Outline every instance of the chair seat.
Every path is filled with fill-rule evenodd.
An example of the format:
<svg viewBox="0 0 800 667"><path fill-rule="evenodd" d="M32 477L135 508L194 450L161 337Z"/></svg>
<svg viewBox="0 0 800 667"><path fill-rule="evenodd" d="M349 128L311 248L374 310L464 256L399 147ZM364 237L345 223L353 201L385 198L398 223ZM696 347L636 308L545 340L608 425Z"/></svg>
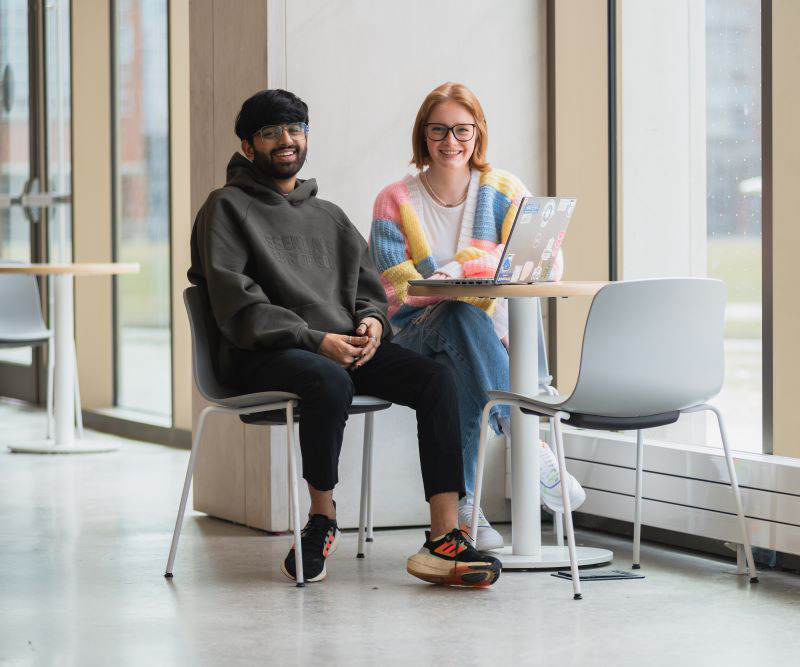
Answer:
<svg viewBox="0 0 800 667"><path fill-rule="evenodd" d="M378 411L388 409L392 405L390 402L370 396L356 395L354 397L348 413L352 415ZM267 411L244 415L240 415L240 419L245 423L252 424L271 424L278 425L285 424L286 420L286 412L282 409ZM294 422L298 421L302 408L302 400L295 409L294 414Z"/></svg>
<svg viewBox="0 0 800 667"><path fill-rule="evenodd" d="M524 402L526 406L520 408L523 413L549 417L552 410L562 410L570 415L568 419L564 419L562 423L581 428L608 430L634 430L652 428L673 423L679 419L680 411L671 411L650 415L596 415L574 411L569 408L570 396L560 396L539 395L535 397L510 392L492 391L489 394L491 399L503 398L516 400ZM541 406L544 410L537 410L537 406Z"/></svg>
<svg viewBox="0 0 800 667"><path fill-rule="evenodd" d="M635 430L652 428L669 424L676 422L680 415L679 411L670 412L654 415L634 417L614 417L576 413L570 413L569 419L565 419L562 423L581 428L607 430ZM527 408L521 408L521 411L527 414L533 414L543 416L548 416Z"/></svg>
<svg viewBox="0 0 800 667"><path fill-rule="evenodd" d="M0 347L19 347L43 344L52 338L52 332L46 328L24 329L12 329L0 328Z"/></svg>
<svg viewBox="0 0 800 667"><path fill-rule="evenodd" d="M283 402L289 400L299 400L299 396L293 393L276 391L270 391L266 392L258 392L249 394L237 395L232 394L221 397L204 394L204 397L211 402L225 407L234 408L242 408L258 406L264 404Z"/></svg>

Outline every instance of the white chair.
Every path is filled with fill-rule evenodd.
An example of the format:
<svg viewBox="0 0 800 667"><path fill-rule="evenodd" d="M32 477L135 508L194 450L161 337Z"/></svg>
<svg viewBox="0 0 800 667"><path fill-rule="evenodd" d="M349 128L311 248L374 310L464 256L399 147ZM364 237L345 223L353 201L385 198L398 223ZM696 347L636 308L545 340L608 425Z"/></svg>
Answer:
<svg viewBox="0 0 800 667"><path fill-rule="evenodd" d="M582 428L636 430L637 434L633 567L638 570L640 553L643 442L642 430L675 422L684 413L709 410L716 415L737 512L751 583L758 582L736 475L720 410L706 402L720 391L724 375L723 331L726 288L722 281L700 278L669 278L610 283L594 296L586 324L578 380L572 393L567 396L528 396L506 392L492 392L484 410L478 459L475 507L479 506L489 410L495 405L506 404L518 407L525 413L551 418L554 432L561 479L567 479L561 428L562 422ZM569 496L563 483L562 490L574 595L575 600L581 598ZM476 529L477 513L472 522L473 535Z"/></svg>
<svg viewBox="0 0 800 667"><path fill-rule="evenodd" d="M184 292L184 300L189 318L192 341L194 379L199 392L211 405L205 407L199 416L189 459L165 574L167 578L173 577L173 567L192 478L206 417L213 412L233 414L240 416L260 414L257 423L286 424L291 494L291 509L295 544L296 582L297 587L304 587L301 540L301 522L298 493L298 470L294 440L295 409L300 402L299 396L291 393L274 391L254 393L244 395L219 383L215 375L212 353L219 334L204 290L198 287L189 287ZM391 407L390 402L366 396L354 396L349 414L365 413L364 446L364 470L362 474L361 507L359 533L359 555L363 554L363 541L367 502L371 508L371 456L374 412Z"/></svg>
<svg viewBox="0 0 800 667"><path fill-rule="evenodd" d="M35 347L41 345L48 345L48 360L46 398L47 422L47 439L51 437L53 429L53 389L54 357L52 344L53 332L45 324L42 318L40 296L37 280L34 275L9 273L0 275L0 311L3 315L0 319L0 348ZM73 372L75 376L75 410L79 439L83 434L80 397L77 376L77 363L73 344Z"/></svg>

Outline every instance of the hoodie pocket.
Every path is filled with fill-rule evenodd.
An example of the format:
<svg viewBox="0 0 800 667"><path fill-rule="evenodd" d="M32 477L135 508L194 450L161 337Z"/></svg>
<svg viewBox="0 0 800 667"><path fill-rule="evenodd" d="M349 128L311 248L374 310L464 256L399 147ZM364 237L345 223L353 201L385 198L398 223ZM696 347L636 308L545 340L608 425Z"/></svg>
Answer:
<svg viewBox="0 0 800 667"><path fill-rule="evenodd" d="M312 303L290 309L305 321L311 329L332 333L352 333L354 328L353 315L346 309L338 305L325 303Z"/></svg>

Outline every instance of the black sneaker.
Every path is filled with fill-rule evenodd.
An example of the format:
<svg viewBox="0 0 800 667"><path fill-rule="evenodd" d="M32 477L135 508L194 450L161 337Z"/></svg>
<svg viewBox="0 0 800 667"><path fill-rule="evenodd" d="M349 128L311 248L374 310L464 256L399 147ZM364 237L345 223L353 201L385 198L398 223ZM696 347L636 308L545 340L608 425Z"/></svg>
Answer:
<svg viewBox="0 0 800 667"><path fill-rule="evenodd" d="M501 564L499 560L491 556L478 552L472 545L466 533L456 528L437 541L431 541L430 531L425 531L426 541L420 551L409 558L407 562L407 571L414 576L432 583L476 587L488 587L500 578Z"/></svg>
<svg viewBox="0 0 800 667"><path fill-rule="evenodd" d="M321 514L316 514L310 517L301 534L302 556L304 578L305 582L314 582L323 580L326 576L325 560L337 549L340 532L335 519L330 519ZM292 580L296 579L295 556L295 545L293 545L281 566L281 571Z"/></svg>

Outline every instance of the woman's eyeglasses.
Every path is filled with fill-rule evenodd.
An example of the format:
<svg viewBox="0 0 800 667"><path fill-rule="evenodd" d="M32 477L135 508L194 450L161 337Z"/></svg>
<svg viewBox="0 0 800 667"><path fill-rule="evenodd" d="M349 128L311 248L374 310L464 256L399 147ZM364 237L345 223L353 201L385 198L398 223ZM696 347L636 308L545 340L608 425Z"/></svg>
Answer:
<svg viewBox="0 0 800 667"><path fill-rule="evenodd" d="M448 132L452 132L454 138L460 142L465 142L470 141L473 137L475 132L476 124L457 124L452 126L448 126L444 124L436 123L425 123L425 129L426 137L431 140L436 141L440 141L446 138Z"/></svg>

